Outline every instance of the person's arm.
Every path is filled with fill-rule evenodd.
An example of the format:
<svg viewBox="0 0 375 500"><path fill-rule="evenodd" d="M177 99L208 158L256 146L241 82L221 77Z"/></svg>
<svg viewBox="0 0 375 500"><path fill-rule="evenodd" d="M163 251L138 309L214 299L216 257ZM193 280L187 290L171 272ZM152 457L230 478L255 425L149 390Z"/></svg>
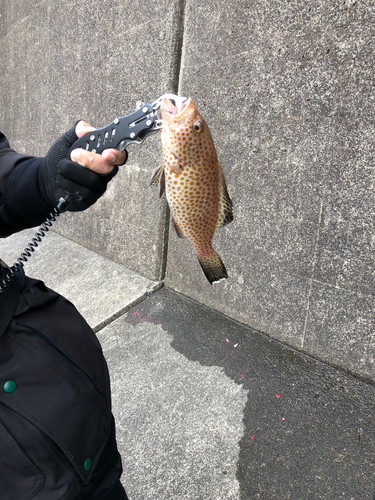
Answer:
<svg viewBox="0 0 375 500"><path fill-rule="evenodd" d="M50 149L45 158L38 158L20 154L11 149L7 140L4 135L0 132L0 237L4 237L21 230L41 224L56 207L61 196L70 195L67 210L72 211L84 210L93 204L105 192L107 184L118 171L117 165L125 164L127 157L126 152L120 152L114 149L105 150L101 156L84 150L75 150L72 154L70 160L68 153L75 140L94 128L81 120L76 126L61 137Z"/></svg>
<svg viewBox="0 0 375 500"><path fill-rule="evenodd" d="M38 224L43 217L51 211L51 206L43 195L41 189L39 175L42 159L20 154L11 149L6 137L0 131L0 237L7 236L22 229ZM18 205L24 212L24 222L19 221L14 212L14 207ZM30 215L29 221L27 216Z"/></svg>

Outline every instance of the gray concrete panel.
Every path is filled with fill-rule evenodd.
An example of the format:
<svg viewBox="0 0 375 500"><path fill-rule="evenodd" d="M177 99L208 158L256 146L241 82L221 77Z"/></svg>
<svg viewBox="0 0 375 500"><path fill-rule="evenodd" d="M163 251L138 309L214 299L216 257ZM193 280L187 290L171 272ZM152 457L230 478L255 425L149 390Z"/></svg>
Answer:
<svg viewBox="0 0 375 500"><path fill-rule="evenodd" d="M353 157L353 151L358 151L361 158L348 158L347 169L342 173L342 165L336 166L340 173L333 170L331 182L336 186L334 192L327 194L327 203L323 204L322 221L320 228L314 279L341 288L347 289L367 296L374 295L375 285L375 258L373 237L375 230L375 211L374 206L375 194L373 189L375 176L374 165L374 159L366 149L366 144L372 147L373 141L368 133L374 137L375 131L370 129L364 137L358 129L356 135L360 143L357 148L350 149Z"/></svg>
<svg viewBox="0 0 375 500"><path fill-rule="evenodd" d="M374 297L361 295L334 286L313 282L309 303L303 347L307 351L332 365L341 366L373 381L374 377L375 350L374 335Z"/></svg>
<svg viewBox="0 0 375 500"><path fill-rule="evenodd" d="M373 25L375 6L369 2L309 1L304 3L277 1L255 2L241 1L227 3L220 9L216 2L187 1L181 73L180 94L192 96L211 129L234 205L234 222L219 232L214 239L214 245L226 265L230 278L212 287L207 282L189 243L178 239L172 230L170 234L166 284L176 290L291 345L327 359L366 376L375 377L373 349L368 340L374 328L373 300L374 294L374 250L373 241L374 219L374 103L373 62L374 46ZM341 306L347 302L351 323L365 326L346 330L340 317ZM321 295L332 298L325 305L327 315L322 323L313 311L322 310ZM365 300L365 321L355 304ZM334 287L334 297L328 290L327 285ZM324 340L329 333L334 342ZM355 339L354 346L350 348L348 342Z"/></svg>
<svg viewBox="0 0 375 500"><path fill-rule="evenodd" d="M97 331L118 317L135 304L149 295L159 287L158 283L145 278L122 266L56 233L49 231L42 240L24 265L26 275L44 281L47 286L64 296L73 303L93 329ZM0 256L10 266L14 264L34 236L37 228L20 232L0 241Z"/></svg>

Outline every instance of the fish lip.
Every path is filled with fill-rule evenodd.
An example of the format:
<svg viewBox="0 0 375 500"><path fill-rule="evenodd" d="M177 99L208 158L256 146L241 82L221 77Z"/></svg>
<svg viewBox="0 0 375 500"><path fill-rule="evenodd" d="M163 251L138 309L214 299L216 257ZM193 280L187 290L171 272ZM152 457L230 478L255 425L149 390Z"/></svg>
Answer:
<svg viewBox="0 0 375 500"><path fill-rule="evenodd" d="M178 112L178 107L172 104L171 100L167 97L164 97L164 98L161 105L161 113L163 117L163 114L168 114L171 116L173 116L177 114Z"/></svg>
<svg viewBox="0 0 375 500"><path fill-rule="evenodd" d="M188 100L181 104L183 106L180 112L176 115L173 116L176 118L180 118L186 111L190 105L192 101L191 97L190 99L189 97Z"/></svg>
<svg viewBox="0 0 375 500"><path fill-rule="evenodd" d="M174 113L170 110L164 107L162 103L161 108L161 113L168 113L168 115L173 117L174 119L179 118L184 114L186 110L189 106L192 101L192 99L188 97L187 101L183 102L181 111ZM167 99L171 105L172 106L178 110L178 108L172 104L169 98L165 97L164 99Z"/></svg>

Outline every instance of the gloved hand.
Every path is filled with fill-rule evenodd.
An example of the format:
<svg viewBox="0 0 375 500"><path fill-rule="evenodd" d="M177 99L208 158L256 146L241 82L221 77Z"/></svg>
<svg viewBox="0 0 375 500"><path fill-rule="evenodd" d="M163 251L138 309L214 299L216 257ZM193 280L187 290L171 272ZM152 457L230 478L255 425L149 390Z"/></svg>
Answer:
<svg viewBox="0 0 375 500"><path fill-rule="evenodd" d="M69 158L69 150L77 139L76 125L51 146L43 161L42 166L43 181L48 199L54 206L58 205L60 199L69 195L67 211L81 211L86 209L97 201L99 197L103 195L106 190L108 182L117 174L119 168L115 164L124 164L127 159L127 152L121 153L116 150L107 150L105 157L80 149L79 159L80 165ZM88 130L81 126L80 137ZM107 158L112 158L110 162Z"/></svg>

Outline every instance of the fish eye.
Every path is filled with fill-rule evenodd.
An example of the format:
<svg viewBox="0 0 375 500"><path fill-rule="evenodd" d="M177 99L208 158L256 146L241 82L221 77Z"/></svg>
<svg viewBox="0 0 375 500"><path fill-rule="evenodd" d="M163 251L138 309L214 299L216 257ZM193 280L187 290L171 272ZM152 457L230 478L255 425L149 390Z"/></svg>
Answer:
<svg viewBox="0 0 375 500"><path fill-rule="evenodd" d="M202 131L203 125L203 123L199 120L198 120L194 122L193 126L193 130L198 133Z"/></svg>

